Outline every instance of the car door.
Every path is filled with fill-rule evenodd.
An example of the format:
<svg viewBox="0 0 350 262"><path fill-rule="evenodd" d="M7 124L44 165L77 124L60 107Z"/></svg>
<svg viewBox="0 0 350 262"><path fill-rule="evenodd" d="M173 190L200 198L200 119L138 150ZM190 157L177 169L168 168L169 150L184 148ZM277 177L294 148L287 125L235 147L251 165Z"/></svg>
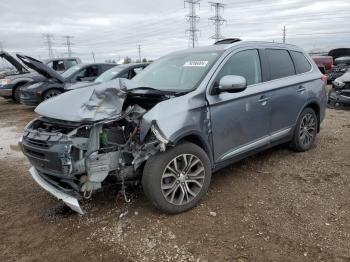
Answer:
<svg viewBox="0 0 350 262"><path fill-rule="evenodd" d="M93 81L99 76L100 70L98 66L96 65L91 65L83 68L79 71L77 73L75 77L76 81Z"/></svg>
<svg viewBox="0 0 350 262"><path fill-rule="evenodd" d="M243 91L235 93L224 92L216 94L211 91L207 98L210 110L212 135L212 140L214 151L214 162L219 162L224 161L259 147L261 147L269 143L269 131L271 107L269 102L270 94L264 87L263 82L263 75L259 52L257 49L241 50L233 54L224 61L224 64L214 77L214 83L212 88L216 86L222 77L226 75L237 75L245 77L247 81L247 88Z"/></svg>
<svg viewBox="0 0 350 262"><path fill-rule="evenodd" d="M288 50L280 49L266 49L265 51L267 62L269 66L270 78L271 102L271 138L272 142L282 138L291 134L292 128L297 119L301 109L307 100L307 83L302 82L300 77L297 75L291 54Z"/></svg>

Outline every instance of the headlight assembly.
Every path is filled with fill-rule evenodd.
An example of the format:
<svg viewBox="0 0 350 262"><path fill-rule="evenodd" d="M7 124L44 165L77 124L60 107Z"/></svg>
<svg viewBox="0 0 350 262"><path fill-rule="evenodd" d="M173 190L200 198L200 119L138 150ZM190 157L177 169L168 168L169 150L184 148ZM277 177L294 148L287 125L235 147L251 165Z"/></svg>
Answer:
<svg viewBox="0 0 350 262"><path fill-rule="evenodd" d="M11 83L11 79L0 79L0 86L3 86Z"/></svg>
<svg viewBox="0 0 350 262"><path fill-rule="evenodd" d="M166 144L169 142L166 138L163 137L158 129L155 125L152 125L151 128L151 130L154 135L161 143Z"/></svg>

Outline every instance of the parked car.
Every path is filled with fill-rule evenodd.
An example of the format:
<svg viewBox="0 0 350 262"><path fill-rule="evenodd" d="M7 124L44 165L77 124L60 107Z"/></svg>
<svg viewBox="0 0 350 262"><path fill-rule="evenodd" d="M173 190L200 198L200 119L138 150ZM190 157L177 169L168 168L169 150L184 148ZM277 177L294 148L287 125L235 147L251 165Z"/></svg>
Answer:
<svg viewBox="0 0 350 262"><path fill-rule="evenodd" d="M69 57L65 58L57 58L45 60L45 64L46 64L54 70L61 73L65 71L71 67L82 63L81 59L77 57Z"/></svg>
<svg viewBox="0 0 350 262"><path fill-rule="evenodd" d="M329 75L329 79L332 81L341 76L348 71L349 71L350 67L350 56L345 56L347 57L340 57L336 59L335 60L334 67L333 67L331 72Z"/></svg>
<svg viewBox="0 0 350 262"><path fill-rule="evenodd" d="M350 71L348 71L338 78L333 81L332 88L329 93L328 98L328 107L333 108L345 106L350 106Z"/></svg>
<svg viewBox="0 0 350 262"><path fill-rule="evenodd" d="M102 74L92 82L78 82L74 84L70 85L66 85L64 91L69 91L85 87L102 83L118 78L122 78L131 79L137 74L142 71L145 67L149 65L149 63L130 63L128 64L118 65L109 69Z"/></svg>
<svg viewBox="0 0 350 262"><path fill-rule="evenodd" d="M104 72L114 66L116 64L102 63L79 64L72 67L60 74L55 71L42 62L28 56L18 55L22 62L29 67L45 77L44 81L34 83L34 84L23 86L20 92L20 101L22 104L31 106L39 104L43 101L58 95L64 92L65 87L77 82L86 81L93 81Z"/></svg>
<svg viewBox="0 0 350 262"><path fill-rule="evenodd" d="M333 57L331 56L312 56L312 58L315 62L322 74L324 74L328 76L331 71L333 67Z"/></svg>
<svg viewBox="0 0 350 262"><path fill-rule="evenodd" d="M232 44L222 44L185 50L173 53L155 61L131 80L118 78L104 83L65 93L40 104L35 111L42 116L27 125L19 144L32 165L29 173L40 186L78 212L84 213L78 200L91 197L95 191L109 185L120 185L125 195L125 186L141 182L145 194L154 206L165 212L178 213L194 207L205 195L209 186L212 173L243 158L282 143L288 143L297 151L302 152L312 148L324 117L327 100L326 91L326 80L310 57L297 46L272 43L240 41Z"/></svg>
<svg viewBox="0 0 350 262"><path fill-rule="evenodd" d="M18 70L13 74L7 75L0 79L0 96L7 99L12 99L17 102L20 102L20 88L28 84L34 84L42 81L46 81L46 77L36 72L31 71L22 64L15 58L6 52L1 52L0 56L5 59L14 66ZM68 66L68 61L72 58L63 59L55 60L59 64L63 63ZM72 59L78 63L79 63L80 59L76 58ZM54 67L54 69L60 69L63 67ZM48 63L52 62L52 60L49 60Z"/></svg>

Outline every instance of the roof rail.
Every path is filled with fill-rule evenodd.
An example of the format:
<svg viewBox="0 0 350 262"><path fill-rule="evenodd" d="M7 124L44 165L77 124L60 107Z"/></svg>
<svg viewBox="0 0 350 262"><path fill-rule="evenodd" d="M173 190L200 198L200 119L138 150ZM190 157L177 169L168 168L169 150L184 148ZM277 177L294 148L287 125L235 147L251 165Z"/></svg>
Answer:
<svg viewBox="0 0 350 262"><path fill-rule="evenodd" d="M239 41L243 41L241 39L237 38L225 38L227 39L223 39L218 41L214 43L214 45L225 44L231 44Z"/></svg>

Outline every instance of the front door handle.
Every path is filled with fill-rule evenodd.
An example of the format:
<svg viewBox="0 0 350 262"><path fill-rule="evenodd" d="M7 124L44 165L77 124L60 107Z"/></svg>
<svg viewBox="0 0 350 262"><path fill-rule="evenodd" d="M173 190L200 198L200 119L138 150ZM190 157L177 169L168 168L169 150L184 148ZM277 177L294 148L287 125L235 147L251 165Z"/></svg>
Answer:
<svg viewBox="0 0 350 262"><path fill-rule="evenodd" d="M303 93L307 90L306 89L305 87L301 85L301 86L298 87L297 92L299 93Z"/></svg>
<svg viewBox="0 0 350 262"><path fill-rule="evenodd" d="M264 94L263 97L262 95L258 101L261 105L265 106L266 105L268 100L269 100Z"/></svg>

